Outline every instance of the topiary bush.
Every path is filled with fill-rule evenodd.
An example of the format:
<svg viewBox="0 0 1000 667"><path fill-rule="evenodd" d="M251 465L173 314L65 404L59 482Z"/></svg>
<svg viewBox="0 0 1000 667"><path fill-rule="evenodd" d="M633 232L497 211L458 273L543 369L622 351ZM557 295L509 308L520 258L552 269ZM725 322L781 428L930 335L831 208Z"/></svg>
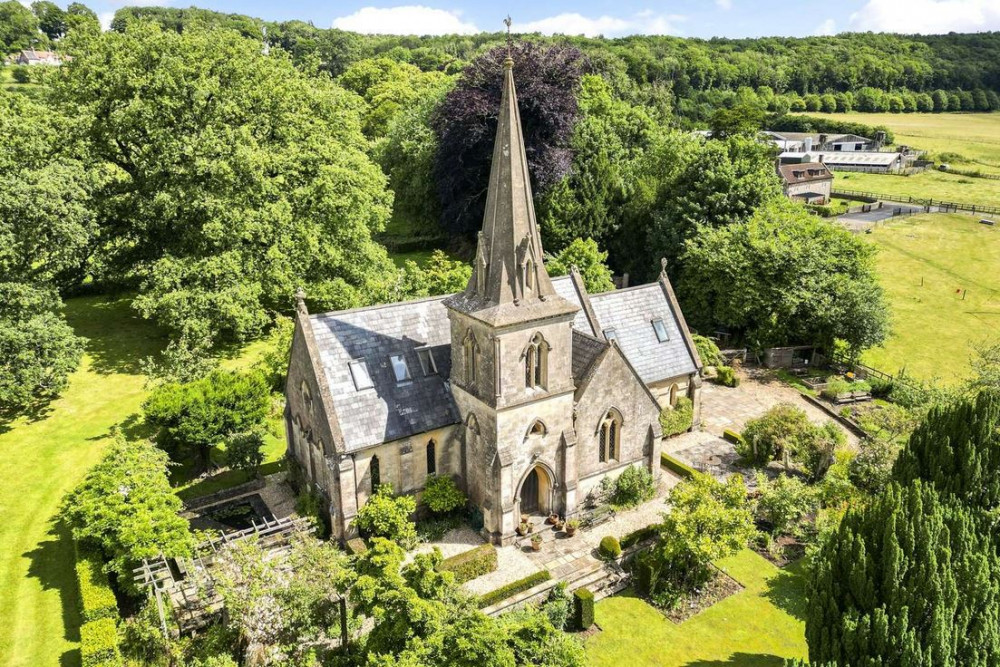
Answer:
<svg viewBox="0 0 1000 667"><path fill-rule="evenodd" d="M105 617L98 620L85 623L80 627L80 640L81 662L82 667L117 667L123 664L118 642L116 623L114 619Z"/></svg>
<svg viewBox="0 0 1000 667"><path fill-rule="evenodd" d="M599 547L599 553L602 559L609 561L618 558L621 554L621 546L617 538L609 535L602 538Z"/></svg>
<svg viewBox="0 0 1000 667"><path fill-rule="evenodd" d="M578 588L574 593L574 624L580 630L587 630L594 624L594 594L586 588Z"/></svg>
<svg viewBox="0 0 1000 667"><path fill-rule="evenodd" d="M426 480L421 499L424 505L432 512L436 514L445 514L464 506L466 502L466 496L458 487L453 478L448 475L429 475Z"/></svg>
<svg viewBox="0 0 1000 667"><path fill-rule="evenodd" d="M494 571L498 568L497 552L493 544L485 544L476 548L443 560L437 567L438 572L448 571L455 573L455 583L461 584Z"/></svg>
<svg viewBox="0 0 1000 667"><path fill-rule="evenodd" d="M729 366L720 366L716 368L717 374L714 381L718 384L729 387L737 387L740 383L740 379L733 368Z"/></svg>
<svg viewBox="0 0 1000 667"><path fill-rule="evenodd" d="M687 396L682 396L677 399L675 404L672 409L668 407L661 412L660 419L661 428L664 436L667 437L679 434L687 431L691 428L693 421L693 402Z"/></svg>

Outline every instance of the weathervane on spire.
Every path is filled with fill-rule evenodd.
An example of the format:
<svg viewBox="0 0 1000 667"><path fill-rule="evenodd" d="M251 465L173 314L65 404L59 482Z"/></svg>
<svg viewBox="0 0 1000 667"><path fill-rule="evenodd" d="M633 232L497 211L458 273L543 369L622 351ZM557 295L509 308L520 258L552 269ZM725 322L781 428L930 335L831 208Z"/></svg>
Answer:
<svg viewBox="0 0 1000 667"><path fill-rule="evenodd" d="M512 41L511 30L512 20L509 14L503 21L507 29L507 57L511 59L512 45Z"/></svg>

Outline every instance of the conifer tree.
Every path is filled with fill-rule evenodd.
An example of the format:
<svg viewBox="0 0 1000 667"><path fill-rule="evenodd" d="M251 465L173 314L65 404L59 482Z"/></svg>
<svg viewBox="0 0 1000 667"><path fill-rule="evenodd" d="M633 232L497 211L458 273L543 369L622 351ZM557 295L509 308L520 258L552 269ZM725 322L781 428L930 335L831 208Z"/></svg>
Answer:
<svg viewBox="0 0 1000 667"><path fill-rule="evenodd" d="M977 530L974 514L958 503L943 501L932 485L919 480L904 488L895 483L866 507L850 511L835 534L817 554L808 593L809 602L806 629L810 663L861 666L953 666L996 665L1000 659L1000 566L985 534Z"/></svg>
<svg viewBox="0 0 1000 667"><path fill-rule="evenodd" d="M924 422L916 428L896 462L893 473L895 479L903 485L917 479L923 479L934 485L940 494L953 497L973 509L992 511L1000 506L1000 391L988 390L975 397L964 399L952 405L939 406L931 410Z"/></svg>

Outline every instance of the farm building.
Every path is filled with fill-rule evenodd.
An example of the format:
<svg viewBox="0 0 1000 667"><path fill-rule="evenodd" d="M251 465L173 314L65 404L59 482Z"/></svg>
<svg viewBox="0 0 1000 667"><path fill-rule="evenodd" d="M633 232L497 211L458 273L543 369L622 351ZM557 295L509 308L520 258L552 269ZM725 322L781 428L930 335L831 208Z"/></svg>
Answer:
<svg viewBox="0 0 1000 667"><path fill-rule="evenodd" d="M907 161L907 156L901 152L847 151L785 151L779 155L779 165L814 163L818 162L824 164L828 169L835 171L895 172L903 169Z"/></svg>
<svg viewBox="0 0 1000 667"><path fill-rule="evenodd" d="M790 198L802 201L811 204L825 204L829 202L831 195L833 176L829 169L821 162L806 162L804 163L779 164L777 170L782 179L783 189L784 194Z"/></svg>

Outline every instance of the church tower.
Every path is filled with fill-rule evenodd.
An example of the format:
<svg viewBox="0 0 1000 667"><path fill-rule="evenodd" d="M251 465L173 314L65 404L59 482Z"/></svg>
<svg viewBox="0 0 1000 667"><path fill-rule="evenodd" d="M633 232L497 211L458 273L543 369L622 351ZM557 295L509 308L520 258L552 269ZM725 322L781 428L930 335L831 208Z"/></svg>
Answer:
<svg viewBox="0 0 1000 667"><path fill-rule="evenodd" d="M444 300L450 318L452 355L451 389L465 424L462 472L470 499L482 508L486 530L495 542L510 542L522 514L572 514L575 509L576 468L575 437L573 426L572 321L578 307L557 294L543 264L543 252L536 221L511 61L509 56L504 63L502 96L485 212L471 278L465 291Z"/></svg>

